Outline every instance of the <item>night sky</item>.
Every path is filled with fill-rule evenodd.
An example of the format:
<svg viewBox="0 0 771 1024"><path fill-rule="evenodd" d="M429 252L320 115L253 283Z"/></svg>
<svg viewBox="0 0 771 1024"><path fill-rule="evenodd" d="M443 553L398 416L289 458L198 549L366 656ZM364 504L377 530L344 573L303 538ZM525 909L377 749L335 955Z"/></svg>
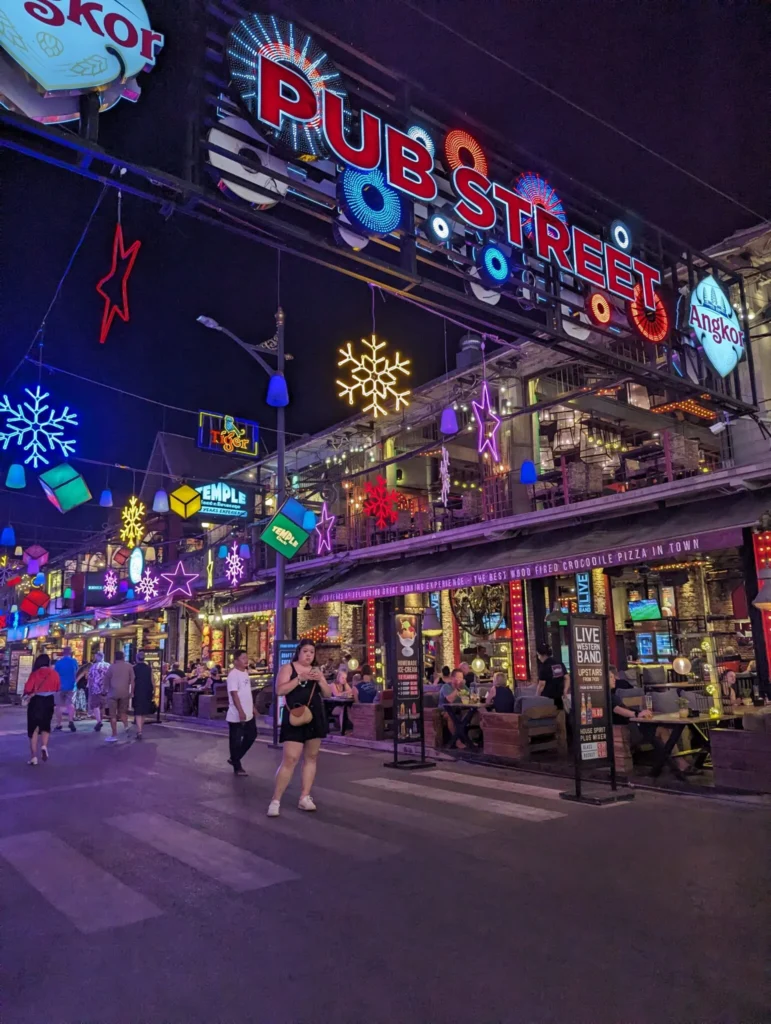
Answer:
<svg viewBox="0 0 771 1024"><path fill-rule="evenodd" d="M730 194L755 211L769 215L768 170L771 99L766 88L771 21L768 5L697 0L689 3L485 2L414 0L454 28ZM166 221L155 208L129 197L122 202L126 242L143 240L130 285L131 323L115 322L106 345L97 345L102 306L94 285L109 270L117 195L108 190L45 330L44 362L187 409L224 408L270 425L274 416L262 403L265 385L261 371L232 342L197 325L196 315L207 312L250 342L271 337L276 298L276 253L177 215ZM422 17L398 0L368 6L348 0L296 0L292 8L383 63L431 86L434 92L552 163L694 245L704 247L760 219L688 179ZM4 382L29 345L102 186L6 151L2 153L2 252L0 373ZM314 432L346 416L348 407L334 394L336 347L370 332L370 292L366 286L296 259L282 257L281 300L287 315L287 349L297 357L287 371L293 402L288 412L289 430ZM107 149L180 174L185 130L181 116L189 54L188 0L146 0L153 25L167 35L155 71L140 77L144 95L136 106L124 102L100 119L101 142ZM195 417L166 411L60 376L42 376L60 405L68 402L81 413L80 455L143 468L157 429L193 434ZM393 299L377 299L377 333L412 358L414 385L444 370L441 321ZM0 518L40 518L45 501L10 496L0 493ZM12 397L37 381L37 369L26 364L6 387ZM79 466L97 497L106 479L104 469ZM131 491L131 474L111 474L116 495ZM86 524L83 515L50 520L71 529ZM461 331L451 326L448 334L453 348Z"/></svg>

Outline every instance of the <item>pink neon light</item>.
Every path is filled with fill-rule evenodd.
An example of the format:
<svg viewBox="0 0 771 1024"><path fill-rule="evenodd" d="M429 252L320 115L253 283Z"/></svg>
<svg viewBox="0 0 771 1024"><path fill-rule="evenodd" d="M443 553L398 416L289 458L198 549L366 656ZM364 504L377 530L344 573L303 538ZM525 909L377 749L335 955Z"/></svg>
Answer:
<svg viewBox="0 0 771 1024"><path fill-rule="evenodd" d="M322 511L320 521L314 528L317 535L317 556L326 553L332 553L332 543L331 532L334 526L336 519L336 514L329 515L326 501L322 507Z"/></svg>
<svg viewBox="0 0 771 1024"><path fill-rule="evenodd" d="M193 597L191 587L193 582L199 578L199 573L185 573L183 562L179 561L174 573L164 573L160 574L162 578L168 581L169 585L167 596L171 596L176 593L180 593L188 597Z"/></svg>
<svg viewBox="0 0 771 1024"><path fill-rule="evenodd" d="M481 403L471 402L477 419L478 431L478 453L483 454L488 450L494 462L499 462L500 458L497 439L497 434L502 422L492 409L488 384L486 380L482 383Z"/></svg>

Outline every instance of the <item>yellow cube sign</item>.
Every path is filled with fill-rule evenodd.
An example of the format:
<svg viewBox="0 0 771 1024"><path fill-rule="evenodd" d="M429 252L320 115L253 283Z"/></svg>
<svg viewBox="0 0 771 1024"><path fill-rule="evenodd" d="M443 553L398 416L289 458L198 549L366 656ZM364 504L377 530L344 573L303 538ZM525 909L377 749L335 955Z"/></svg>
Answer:
<svg viewBox="0 0 771 1024"><path fill-rule="evenodd" d="M185 520L200 511L202 504L202 497L200 493L186 484L169 494L170 510Z"/></svg>

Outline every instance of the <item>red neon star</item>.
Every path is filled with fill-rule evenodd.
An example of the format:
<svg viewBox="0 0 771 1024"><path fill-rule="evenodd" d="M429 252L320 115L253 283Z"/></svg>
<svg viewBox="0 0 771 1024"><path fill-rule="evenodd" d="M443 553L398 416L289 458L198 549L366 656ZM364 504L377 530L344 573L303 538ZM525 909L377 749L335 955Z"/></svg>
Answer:
<svg viewBox="0 0 771 1024"><path fill-rule="evenodd" d="M138 239L126 250L122 230L122 226L119 222L116 227L113 245L113 259L111 271L97 283L96 290L105 301L99 340L100 344L104 344L116 314L126 323L130 318L127 287L129 278L142 243ZM104 286L118 274L118 265L119 259L122 263L122 275L121 286L122 304L116 304L108 293L104 290Z"/></svg>

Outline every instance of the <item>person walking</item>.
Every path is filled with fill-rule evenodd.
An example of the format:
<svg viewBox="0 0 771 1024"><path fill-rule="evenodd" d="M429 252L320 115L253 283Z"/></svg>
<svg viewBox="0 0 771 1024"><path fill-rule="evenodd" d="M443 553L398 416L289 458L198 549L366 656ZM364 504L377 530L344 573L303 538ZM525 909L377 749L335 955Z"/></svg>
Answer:
<svg viewBox="0 0 771 1024"><path fill-rule="evenodd" d="M144 718L153 714L153 687L152 670L145 660L145 654L142 650L136 654L136 662L133 667L134 675L133 707L137 732L136 739L140 742L143 738L143 730Z"/></svg>
<svg viewBox="0 0 771 1024"><path fill-rule="evenodd" d="M106 687L105 678L110 665L104 659L104 654L100 650L94 654L94 659L88 671L88 701L89 709L96 720L94 731L99 732L102 728L102 719L106 696Z"/></svg>
<svg viewBox="0 0 771 1024"><path fill-rule="evenodd" d="M69 719L69 731L76 732L75 720L74 699L77 672L79 667L76 659L72 657L71 648L66 646L62 651L62 655L55 664L54 669L59 677L61 685L56 698L56 731L62 731L62 719L65 709Z"/></svg>
<svg viewBox="0 0 771 1024"><path fill-rule="evenodd" d="M125 661L125 655L121 649L115 652L115 661L108 669L104 677L107 695L107 700L111 729L111 735L106 738L105 742L113 743L117 742L117 721L119 717L127 733L129 727L128 716L129 705L134 685L134 671L132 666Z"/></svg>
<svg viewBox="0 0 771 1024"><path fill-rule="evenodd" d="M282 762L277 772L274 792L266 814L271 817L279 817L281 800L302 755L301 793L298 805L300 810L312 812L317 809L310 792L316 775L317 762L322 740L327 733L327 722L322 698L331 696L330 687L315 660L316 651L315 644L310 639L302 639L297 646L292 663L281 667L276 680L276 695L286 697L286 705L283 710L280 737L283 747ZM302 719L300 723L293 722L293 717Z"/></svg>
<svg viewBox="0 0 771 1024"><path fill-rule="evenodd" d="M44 762L49 759L48 745L54 708L55 695L60 691L61 682L58 673L50 667L50 657L46 654L40 654L34 662L33 669L24 687L24 699L28 699L27 710L27 728L30 745L30 759L27 763L32 766L38 766L37 748L39 739L41 742L41 755Z"/></svg>
<svg viewBox="0 0 771 1024"><path fill-rule="evenodd" d="M229 741L230 755L228 762L232 767L235 775L242 777L248 774L243 768L242 760L257 738L257 730L251 685L248 669L248 657L246 651L240 650L235 653L233 666L228 675L226 683L229 703L226 717L229 727Z"/></svg>

